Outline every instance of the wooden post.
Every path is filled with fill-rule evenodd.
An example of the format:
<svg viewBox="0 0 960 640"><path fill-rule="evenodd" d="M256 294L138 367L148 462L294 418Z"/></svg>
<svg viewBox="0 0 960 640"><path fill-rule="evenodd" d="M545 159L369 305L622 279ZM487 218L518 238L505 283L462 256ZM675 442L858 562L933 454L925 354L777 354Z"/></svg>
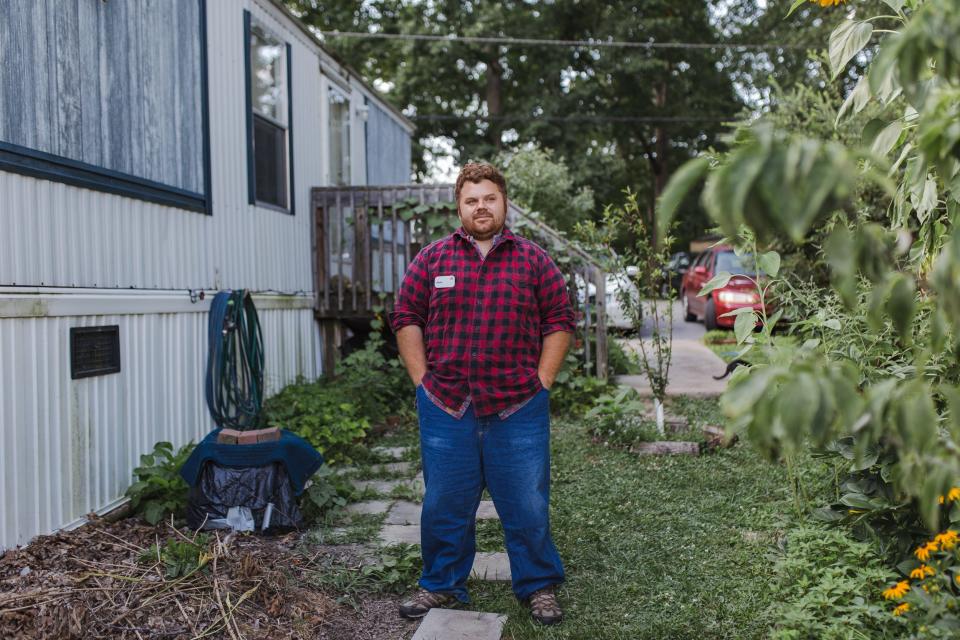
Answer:
<svg viewBox="0 0 960 640"><path fill-rule="evenodd" d="M595 277L596 295L597 302L596 307L596 377L602 380L607 380L608 360L608 354L606 324L606 306L605 283L606 279L605 272L598 268L594 268L593 273Z"/></svg>
<svg viewBox="0 0 960 640"><path fill-rule="evenodd" d="M329 308L329 303L327 281L327 270L326 266L327 254L325 250L326 244L326 232L324 228L324 213L325 209L322 205L322 195L316 188L311 191L311 210L313 215L312 236L313 274L315 296L314 309Z"/></svg>
<svg viewBox="0 0 960 640"><path fill-rule="evenodd" d="M581 272L585 287L584 302L584 329L583 333L584 339L584 372L588 375L591 367L591 349L590 345L591 331L591 307L589 291L589 286L591 282L592 267L587 267Z"/></svg>
<svg viewBox="0 0 960 640"><path fill-rule="evenodd" d="M340 322L336 319L325 319L318 320L319 324L322 344L322 366L323 370L322 375L328 379L334 376L340 340L339 341Z"/></svg>
<svg viewBox="0 0 960 640"><path fill-rule="evenodd" d="M365 299L366 303L364 309L371 309L371 302L369 284L370 267L369 262L370 255L368 215L366 205L365 197L358 203L354 201L353 212L354 239L353 256L353 267L354 311L359 310L356 295L358 289L366 293Z"/></svg>

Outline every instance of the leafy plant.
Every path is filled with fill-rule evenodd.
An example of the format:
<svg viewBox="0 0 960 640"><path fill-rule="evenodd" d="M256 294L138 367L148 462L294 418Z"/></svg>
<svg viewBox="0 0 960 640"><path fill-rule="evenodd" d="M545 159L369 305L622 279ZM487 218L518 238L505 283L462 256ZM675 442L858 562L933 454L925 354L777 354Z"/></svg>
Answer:
<svg viewBox="0 0 960 640"><path fill-rule="evenodd" d="M310 479L309 485L300 496L300 509L306 522L311 523L319 521L329 513L337 511L346 505L349 497L353 495L354 489L349 481L334 474L330 467L324 464Z"/></svg>
<svg viewBox="0 0 960 640"><path fill-rule="evenodd" d="M636 193L626 190L624 203L620 206L606 206L600 224L590 222L576 226L578 233L590 246L607 249L606 267L623 283L617 289L618 301L634 328L639 332L645 320L650 330L650 337L639 341L640 352L639 364L648 381L654 399L658 429L664 433L663 403L666 397L672 351L673 309L672 299L663 300L659 296L663 274L662 266L669 260L669 248L672 241L667 234L669 227L665 226L658 230L652 227L640 209ZM631 236L631 242L616 255L608 249L622 232Z"/></svg>
<svg viewBox="0 0 960 640"><path fill-rule="evenodd" d="M204 569L212 556L206 551L210 539L208 534L198 533L193 539L179 538L170 538L161 546L154 544L142 552L138 559L143 565L158 562L165 567L165 577L171 579L189 575Z"/></svg>
<svg viewBox="0 0 960 640"><path fill-rule="evenodd" d="M172 444L168 442L157 442L152 453L141 455L140 465L133 470L135 482L126 490L125 495L130 498L131 507L134 513L142 514L145 520L151 524L156 524L171 514L178 516L183 512L187 503L188 486L180 475L179 471L193 450L194 444L189 442L174 453Z"/></svg>
<svg viewBox="0 0 960 640"><path fill-rule="evenodd" d="M844 461L847 473L837 486L837 495L835 501L812 512L814 517L828 523L845 525L858 539L871 542L880 554L894 561L900 560L925 533L914 502L896 491L891 479L896 467L896 452L892 448L879 445L870 446L863 454L858 455L858 447L854 437L845 437L831 443L824 449L814 453L815 457Z"/></svg>
<svg viewBox="0 0 960 640"><path fill-rule="evenodd" d="M656 440L657 436L656 424L648 417L644 417L646 407L635 390L629 387L622 387L614 393L604 393L597 397L594 405L584 416L590 425L590 429L594 436L608 442L629 446L637 442Z"/></svg>
<svg viewBox="0 0 960 640"><path fill-rule="evenodd" d="M421 569L421 555L418 546L401 544L380 549L375 557L366 559L364 563L358 566L348 566L327 558L322 570L314 572L311 579L314 584L336 595L338 603L349 604L359 609L358 598L369 594L388 593L404 593L414 586Z"/></svg>
<svg viewBox="0 0 960 640"><path fill-rule="evenodd" d="M952 0L889 0L893 12L864 19L854 13L843 20L830 37L830 57L835 76L875 34L880 48L837 115L838 122L872 104L879 106L882 119L868 124L858 145L783 132L763 121L736 130L729 153L699 158L677 172L660 201L661 225L668 225L684 194L705 176L703 201L714 220L732 237L745 224L761 244L796 243L827 236L821 247L835 293L848 312L856 309L865 295L867 329L877 333L890 332L879 341L903 354L899 369L880 376L864 375L857 360L824 353L812 338L790 358L737 371L723 400L725 413L769 455L804 446L808 437L818 448L844 436L855 436L858 461L870 447L884 443L897 453L890 479L897 494L915 499L924 525L935 531L940 513L936 499L960 477L960 392L955 371L930 367L944 354L955 360L960 315L960 230L955 224L960 210L960 128L956 123L960 92L960 50L954 35L960 27L960 4ZM878 189L886 198L868 201L869 210L858 210L863 189ZM928 334L918 333L918 326L929 326ZM828 316L823 325L841 324Z"/></svg>
<svg viewBox="0 0 960 640"><path fill-rule="evenodd" d="M338 363L337 375L331 379L321 378L314 382L298 381L267 400L264 405L264 421L269 425L291 430L307 440L323 454L328 462L350 461L354 451L353 446L364 438L372 425L382 422L392 415L412 413L409 382L400 363L394 358L384 356L385 345L381 333L383 322L378 317L372 324L372 330L364 347L350 354Z"/></svg>
<svg viewBox="0 0 960 640"><path fill-rule="evenodd" d="M908 578L900 581L884 590L883 596L889 600L900 601L893 609L892 614L899 617L911 627L916 637L929 638L955 638L960 630L960 556L958 528L951 528L939 533L916 548L911 559L902 563L899 567ZM960 488L953 487L942 499L955 517L960 509L955 502L960 496ZM960 518L952 517L954 524Z"/></svg>
<svg viewBox="0 0 960 640"><path fill-rule="evenodd" d="M585 374L582 369L581 348L573 349L566 355L565 360L550 391L550 406L553 413L559 415L581 415L592 407L594 402L598 395L611 387L610 382Z"/></svg>
<svg viewBox="0 0 960 640"><path fill-rule="evenodd" d="M420 549L417 545L398 544L387 547L380 551L377 560L373 563L365 565L361 570L361 574L374 580L378 591L390 593L404 593L415 585L417 578L421 572L422 564Z"/></svg>
<svg viewBox="0 0 960 640"><path fill-rule="evenodd" d="M884 567L869 544L851 540L843 531L813 526L801 526L791 531L785 543L785 551L776 560L772 569L776 578L773 587L776 603L771 617L777 622L769 637L779 640L797 640L811 638L829 640L901 638L902 629L891 616L880 595L880 589L896 575Z"/></svg>

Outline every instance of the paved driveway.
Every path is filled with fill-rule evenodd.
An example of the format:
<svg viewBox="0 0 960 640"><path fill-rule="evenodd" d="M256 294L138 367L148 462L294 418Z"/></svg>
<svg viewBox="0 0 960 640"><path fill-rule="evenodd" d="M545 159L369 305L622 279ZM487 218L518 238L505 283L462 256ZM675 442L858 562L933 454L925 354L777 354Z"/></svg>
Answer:
<svg viewBox="0 0 960 640"><path fill-rule="evenodd" d="M713 376L722 375L727 364L703 344L702 340L705 330L702 323L688 323L683 320L681 305L677 301L673 308L673 343L667 395L714 396L722 394L726 387L727 379L714 381ZM646 376L642 375L624 375L617 378L618 382L634 387L641 395L651 396ZM648 323L643 329L639 338L630 339L623 342L624 347L640 355L640 340L648 340L652 330Z"/></svg>

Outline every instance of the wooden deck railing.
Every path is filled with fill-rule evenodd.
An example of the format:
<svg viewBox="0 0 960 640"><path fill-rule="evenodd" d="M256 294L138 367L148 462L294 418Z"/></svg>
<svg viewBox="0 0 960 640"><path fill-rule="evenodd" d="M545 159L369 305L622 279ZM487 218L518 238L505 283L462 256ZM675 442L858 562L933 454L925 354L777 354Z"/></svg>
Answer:
<svg viewBox="0 0 960 640"><path fill-rule="evenodd" d="M455 213L453 185L394 185L389 186L327 187L313 189L315 310L324 343L324 372L331 372L343 333L343 323L363 321L392 309L394 298L408 264ZM573 299L577 304L582 336L594 336L583 340L585 368L605 378L607 370L607 346L605 308L605 273L591 257L557 231L511 203L508 213L508 226L544 245L553 255L559 252L576 256L567 270ZM590 296L588 282L596 287L595 296Z"/></svg>

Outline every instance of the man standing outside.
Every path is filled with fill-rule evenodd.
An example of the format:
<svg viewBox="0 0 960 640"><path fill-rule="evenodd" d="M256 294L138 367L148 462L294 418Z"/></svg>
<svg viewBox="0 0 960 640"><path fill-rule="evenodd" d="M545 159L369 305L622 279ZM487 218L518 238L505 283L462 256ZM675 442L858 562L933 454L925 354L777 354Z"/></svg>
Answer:
<svg viewBox="0 0 960 640"><path fill-rule="evenodd" d="M559 623L563 617L552 588L564 580L564 571L549 528L549 392L567 352L575 325L564 276L542 248L506 229L507 191L504 176L489 163L467 163L457 178L455 193L461 228L422 249L407 269L390 320L397 337L400 354L416 389L425 490L421 519L423 567L419 592L399 607L402 617L424 617L430 609L469 601L465 585L475 556L475 517L484 487L488 488L503 525L515 596L530 604L532 617L543 624Z"/></svg>

